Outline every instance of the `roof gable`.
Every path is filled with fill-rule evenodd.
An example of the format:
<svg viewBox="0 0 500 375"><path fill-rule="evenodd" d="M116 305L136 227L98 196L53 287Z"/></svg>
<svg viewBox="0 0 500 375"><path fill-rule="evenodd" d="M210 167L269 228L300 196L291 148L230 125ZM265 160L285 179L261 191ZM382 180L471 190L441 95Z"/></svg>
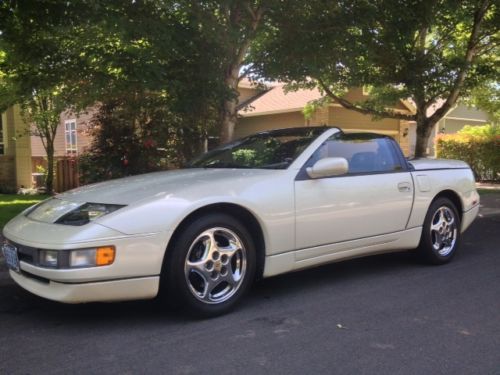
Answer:
<svg viewBox="0 0 500 375"><path fill-rule="evenodd" d="M280 83L271 87L266 91L264 91L240 104L238 114L242 117L247 117L271 114L302 111L305 106L310 102L319 99L323 97L319 89L315 88L311 89L299 89L295 91L286 91L284 84ZM415 107L409 101L401 100L394 108L394 110L415 113ZM352 88L345 96L355 101L361 100L364 95L361 88ZM245 88L246 84L240 87ZM339 106L339 104L332 104Z"/></svg>
<svg viewBox="0 0 500 375"><path fill-rule="evenodd" d="M305 107L308 102L322 98L321 92L317 89L308 90L304 89L301 89L294 91L285 92L283 84L279 84L264 92L251 100L249 100L243 105L239 111L239 116L246 117L268 114L300 111Z"/></svg>

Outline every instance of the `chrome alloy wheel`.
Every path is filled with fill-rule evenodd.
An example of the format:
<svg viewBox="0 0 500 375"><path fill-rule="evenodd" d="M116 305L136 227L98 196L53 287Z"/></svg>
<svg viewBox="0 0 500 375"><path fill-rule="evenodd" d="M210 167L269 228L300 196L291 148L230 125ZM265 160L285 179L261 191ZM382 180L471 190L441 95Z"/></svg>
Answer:
<svg viewBox="0 0 500 375"><path fill-rule="evenodd" d="M448 206L442 206L436 210L431 221L430 232L433 249L438 252L442 256L447 256L454 248L457 238L457 222L453 212Z"/></svg>
<svg viewBox="0 0 500 375"><path fill-rule="evenodd" d="M226 228L220 227L214 227L206 230L196 237L189 249L184 264L184 268L185 278L191 292L198 300L208 304L217 304L225 301L232 297L237 291L241 285L244 278L247 267L247 252L240 238L232 231Z"/></svg>

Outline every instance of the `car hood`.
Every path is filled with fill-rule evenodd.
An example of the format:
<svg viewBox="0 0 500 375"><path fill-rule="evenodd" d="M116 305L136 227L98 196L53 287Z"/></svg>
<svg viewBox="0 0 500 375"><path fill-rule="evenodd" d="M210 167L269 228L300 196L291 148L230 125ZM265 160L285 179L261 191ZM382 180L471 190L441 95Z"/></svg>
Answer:
<svg viewBox="0 0 500 375"><path fill-rule="evenodd" d="M263 178L267 176L272 176L281 171L262 169L201 169L195 168L151 173L123 178L95 184L88 185L57 195L58 199L71 202L86 202L128 205L153 197L160 199L165 196L177 195L187 191L198 190L200 194L206 195L211 193L216 194L218 188L226 188L234 184L241 183L248 179Z"/></svg>

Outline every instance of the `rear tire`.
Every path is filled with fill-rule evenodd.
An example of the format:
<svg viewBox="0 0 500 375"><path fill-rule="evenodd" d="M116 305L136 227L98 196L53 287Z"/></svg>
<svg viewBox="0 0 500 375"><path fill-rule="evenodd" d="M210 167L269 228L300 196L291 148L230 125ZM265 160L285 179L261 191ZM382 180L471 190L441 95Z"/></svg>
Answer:
<svg viewBox="0 0 500 375"><path fill-rule="evenodd" d="M166 258L161 277L161 288L168 293L162 293L162 297L168 304L177 303L196 316L205 317L214 317L228 312L235 307L250 288L255 277L256 263L256 256L254 244L250 235L244 226L238 220L227 214L210 214L196 219L177 237Z"/></svg>
<svg viewBox="0 0 500 375"><path fill-rule="evenodd" d="M421 259L428 263L438 265L448 263L456 253L460 245L461 238L460 227L460 218L456 206L447 198L441 197L432 202L426 215L422 231L421 240L417 250Z"/></svg>

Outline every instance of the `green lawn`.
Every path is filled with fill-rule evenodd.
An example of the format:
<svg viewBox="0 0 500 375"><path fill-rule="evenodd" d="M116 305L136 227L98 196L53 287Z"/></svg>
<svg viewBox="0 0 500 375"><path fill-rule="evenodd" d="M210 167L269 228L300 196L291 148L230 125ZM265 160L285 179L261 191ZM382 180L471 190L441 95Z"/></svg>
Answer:
<svg viewBox="0 0 500 375"><path fill-rule="evenodd" d="M47 198L47 195L22 195L0 194L0 229L12 218L21 212L25 209Z"/></svg>
<svg viewBox="0 0 500 375"><path fill-rule="evenodd" d="M478 188L480 189L477 189L480 195L487 195L496 194L500 194L500 189L484 189Z"/></svg>

